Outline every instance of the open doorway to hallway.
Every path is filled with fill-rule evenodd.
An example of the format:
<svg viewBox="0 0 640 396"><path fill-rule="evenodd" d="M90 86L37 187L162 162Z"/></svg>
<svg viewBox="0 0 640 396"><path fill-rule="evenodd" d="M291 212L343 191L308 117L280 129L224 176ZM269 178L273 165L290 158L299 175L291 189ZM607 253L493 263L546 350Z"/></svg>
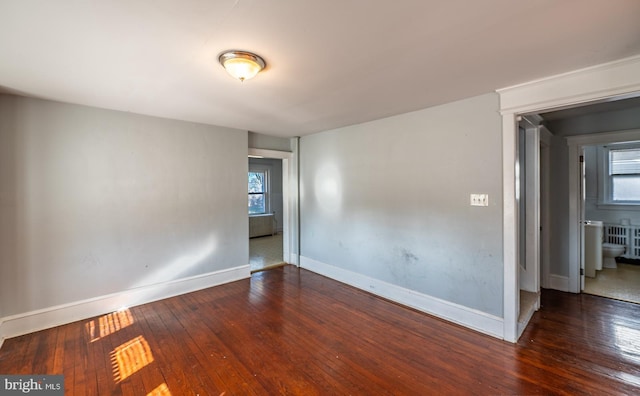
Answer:
<svg viewBox="0 0 640 396"><path fill-rule="evenodd" d="M503 298L503 329L504 339L513 342L518 339L518 316L520 312L518 247L519 241L517 170L518 163L517 152L518 124L519 117L531 114L546 115L550 112L577 107L589 104L604 103L640 97L640 58L635 57L587 68L497 90L500 97L500 112L502 116L503 132L503 239L504 279ZM548 275L542 277L543 287L576 293L580 293L581 229L578 204L575 198L579 193L579 174L572 171L579 166L577 152L554 126L549 128L554 134L551 149L551 206L550 243L551 257ZM576 134L584 134L586 130L602 130L603 124L584 118L578 127ZM635 127L623 126L629 119L618 117L615 125L608 124L605 130L618 131ZM559 162L553 156L559 152L564 159Z"/></svg>
<svg viewBox="0 0 640 396"><path fill-rule="evenodd" d="M640 216L640 97L631 97L563 109L540 114L553 134L563 140L558 146L564 149L556 151L556 163L563 164L569 163L568 175L559 179L555 184L555 196L562 196L562 188L566 188L568 201L560 200L556 207L565 209L556 211L557 217L565 217L568 227L565 235L554 235L556 241L564 240L569 243L558 244L556 259L564 252L576 264L568 268L567 290L574 292L581 292L616 299L640 303Z"/></svg>
<svg viewBox="0 0 640 396"><path fill-rule="evenodd" d="M628 98L521 116L519 121L516 176L517 183L518 221L519 301L518 332L522 331L538 306L540 287L598 295L604 297L640 303L640 204L640 98ZM597 237L590 237L586 231L594 222L600 224L600 232ZM606 252L612 248L606 245L614 245L622 249L613 256ZM562 266L574 256L577 266ZM599 264L588 264L589 251Z"/></svg>
<svg viewBox="0 0 640 396"><path fill-rule="evenodd" d="M248 198L250 266L252 272L258 271L284 264L283 245L284 217L283 212L284 208L283 201L283 172L281 159L249 157L248 172Z"/></svg>

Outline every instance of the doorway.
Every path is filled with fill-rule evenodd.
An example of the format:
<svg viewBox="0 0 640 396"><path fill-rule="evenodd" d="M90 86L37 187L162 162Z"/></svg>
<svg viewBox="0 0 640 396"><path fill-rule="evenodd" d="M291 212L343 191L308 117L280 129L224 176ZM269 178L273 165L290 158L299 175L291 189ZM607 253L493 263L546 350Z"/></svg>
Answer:
<svg viewBox="0 0 640 396"><path fill-rule="evenodd" d="M248 156L248 194L249 234L249 260L251 272L256 272L285 264L283 253L283 240L282 236L283 230L283 204L282 159Z"/></svg>
<svg viewBox="0 0 640 396"><path fill-rule="evenodd" d="M502 116L503 203L503 257L504 263L503 282L503 338L508 341L516 342L520 335L518 331L519 301L518 225L518 208L516 180L518 120L519 115L531 114L585 104L640 96L640 57L635 57L587 68L497 90L500 97L500 112ZM558 263L552 263L556 268L550 279L556 289L579 293L579 266L580 262L578 241L574 238L562 246L568 251L567 257ZM578 235L578 216L575 200L569 202L569 207L565 210L573 221L566 223L570 235ZM574 173L569 188L574 191L577 187L577 177Z"/></svg>
<svg viewBox="0 0 640 396"><path fill-rule="evenodd" d="M580 239L579 251L580 259L580 273L573 276L580 276L580 292L636 303L640 303L640 252L636 245L640 246L640 218L638 210L640 199L639 183L640 173L640 140L640 130L627 130L616 132L604 132L567 138L572 152L584 159L580 167L572 167L570 173L577 172L577 178L582 183L578 193L570 197L580 209L578 213L579 233L585 236ZM598 244L613 244L598 246L597 256L586 257L586 252L594 250L594 238ZM621 248L615 255L609 255L607 251L614 247ZM596 229L598 237L587 238L584 232L591 231L591 236ZM617 158L620 154L627 158L620 162ZM622 164L622 171L615 170ZM622 183L616 182L616 177L621 179ZM625 188L616 189L617 184Z"/></svg>
<svg viewBox="0 0 640 396"><path fill-rule="evenodd" d="M299 265L298 244L298 191L296 153L281 151L250 148L248 154L248 201L249 231L248 235L249 251L249 261L251 272L256 272L286 264Z"/></svg>

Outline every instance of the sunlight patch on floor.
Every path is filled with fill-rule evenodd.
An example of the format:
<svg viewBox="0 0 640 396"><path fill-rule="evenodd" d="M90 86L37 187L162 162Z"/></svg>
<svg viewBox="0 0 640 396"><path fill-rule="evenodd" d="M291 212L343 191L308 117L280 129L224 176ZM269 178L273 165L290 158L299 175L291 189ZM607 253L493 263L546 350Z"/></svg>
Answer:
<svg viewBox="0 0 640 396"><path fill-rule="evenodd" d="M134 321L133 317L129 309L125 309L119 311L113 312L92 320L84 325L91 343L118 331L132 324Z"/></svg>
<svg viewBox="0 0 640 396"><path fill-rule="evenodd" d="M136 372L154 361L149 344L143 336L139 336L115 348L111 353L111 358L115 382L120 382L127 378Z"/></svg>
<svg viewBox="0 0 640 396"><path fill-rule="evenodd" d="M148 393L147 394L146 396L171 396L171 393L165 383L163 383Z"/></svg>

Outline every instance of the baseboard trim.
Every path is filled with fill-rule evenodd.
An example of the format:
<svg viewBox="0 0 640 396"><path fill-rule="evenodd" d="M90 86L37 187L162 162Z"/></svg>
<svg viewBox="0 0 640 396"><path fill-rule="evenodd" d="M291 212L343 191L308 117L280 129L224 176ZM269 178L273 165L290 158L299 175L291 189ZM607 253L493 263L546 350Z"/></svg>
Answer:
<svg viewBox="0 0 640 396"><path fill-rule="evenodd" d="M565 276L556 275L554 274L550 274L549 277L549 285L548 285L550 289L557 290L565 292L569 292L569 278Z"/></svg>
<svg viewBox="0 0 640 396"><path fill-rule="evenodd" d="M529 306L525 307L525 312L520 312L522 319L518 321L517 328L517 334L518 340L526 328L528 324L535 312L539 310L540 306L540 292L537 293L537 298L535 302ZM522 310L522 303L521 301L520 306Z"/></svg>
<svg viewBox="0 0 640 396"><path fill-rule="evenodd" d="M243 279L250 277L250 265L241 266L147 286L140 287L111 294L65 304L0 318L0 348L5 339L101 315L115 311L124 307L131 307L148 303Z"/></svg>
<svg viewBox="0 0 640 396"><path fill-rule="evenodd" d="M401 304L441 318L497 338L503 339L503 319L474 309L440 299L360 274L317 261L300 255L300 267L368 292Z"/></svg>

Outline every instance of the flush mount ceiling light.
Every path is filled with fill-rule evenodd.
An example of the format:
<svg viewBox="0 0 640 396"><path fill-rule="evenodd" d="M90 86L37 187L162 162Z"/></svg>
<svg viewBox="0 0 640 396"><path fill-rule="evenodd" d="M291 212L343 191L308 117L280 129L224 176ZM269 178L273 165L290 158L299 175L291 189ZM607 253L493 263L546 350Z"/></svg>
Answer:
<svg viewBox="0 0 640 396"><path fill-rule="evenodd" d="M259 56L250 52L240 51L226 51L219 55L219 61L229 74L242 82L252 78L265 68L266 64L264 60Z"/></svg>

